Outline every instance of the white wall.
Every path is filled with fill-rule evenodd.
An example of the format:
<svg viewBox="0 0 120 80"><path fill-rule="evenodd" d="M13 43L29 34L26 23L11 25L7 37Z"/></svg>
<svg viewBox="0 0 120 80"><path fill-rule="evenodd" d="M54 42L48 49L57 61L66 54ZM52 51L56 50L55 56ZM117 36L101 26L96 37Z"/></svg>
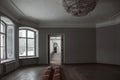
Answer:
<svg viewBox="0 0 120 80"><path fill-rule="evenodd" d="M118 24L116 25L109 26L98 28L96 30L96 42L97 54L96 52L97 56L97 63L101 63L110 64L120 65L120 24Z"/></svg>
<svg viewBox="0 0 120 80"><path fill-rule="evenodd" d="M59 33L64 34L65 40L64 39L65 43L64 41L65 46L64 47L65 53L63 54L64 58L63 56L63 62L64 64L81 63L95 63L96 61L96 42L95 44L96 40L96 32L95 28L73 28L75 29L71 28L41 28L40 30L39 28L40 34L40 49L39 47L40 51L39 49L40 53L40 58L39 60L40 64L47 64L48 62L48 34L51 33Z"/></svg>

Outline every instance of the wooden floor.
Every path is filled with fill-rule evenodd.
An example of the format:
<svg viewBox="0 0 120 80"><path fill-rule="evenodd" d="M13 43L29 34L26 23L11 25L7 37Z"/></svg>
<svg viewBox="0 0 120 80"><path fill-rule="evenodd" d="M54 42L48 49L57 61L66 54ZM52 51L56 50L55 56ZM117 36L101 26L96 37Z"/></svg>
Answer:
<svg viewBox="0 0 120 80"><path fill-rule="evenodd" d="M64 75L63 80L120 80L120 67L118 66L103 65L99 64L94 64L90 65L82 65L74 66L76 65L72 66L64 66L63 69L63 77Z"/></svg>
<svg viewBox="0 0 120 80"><path fill-rule="evenodd" d="M50 64L53 65L61 65L61 54L59 53L53 53L50 60Z"/></svg>
<svg viewBox="0 0 120 80"><path fill-rule="evenodd" d="M43 74L46 67L29 67L31 68L27 68L16 70L18 71L13 72L10 74L9 74L1 79L0 80L43 80L41 78Z"/></svg>
<svg viewBox="0 0 120 80"><path fill-rule="evenodd" d="M120 80L120 67L116 66L100 65L92 64L88 65L89 64L85 65L72 65L62 66L62 80ZM6 76L1 79L0 80L42 80L41 78L44 72L46 67L31 67L29 68L19 69Z"/></svg>

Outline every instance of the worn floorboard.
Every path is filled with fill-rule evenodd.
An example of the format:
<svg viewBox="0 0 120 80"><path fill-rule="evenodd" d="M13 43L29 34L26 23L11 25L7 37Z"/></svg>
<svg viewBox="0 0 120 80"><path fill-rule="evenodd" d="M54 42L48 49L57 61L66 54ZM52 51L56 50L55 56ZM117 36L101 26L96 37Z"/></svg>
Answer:
<svg viewBox="0 0 120 80"><path fill-rule="evenodd" d="M63 76L63 80L120 80L120 67L118 66L103 65L95 64L91 64L93 65L79 65L75 66L77 65L71 65L65 66L62 68L63 72L62 70Z"/></svg>
<svg viewBox="0 0 120 80"><path fill-rule="evenodd" d="M94 64L89 64L85 65L70 65L62 66L62 79L65 80L120 80L120 67L118 66L101 65ZM41 78L44 73L46 67L31 67L27 68L19 69L14 72L11 72L13 73L7 75L1 79L0 80L42 80Z"/></svg>
<svg viewBox="0 0 120 80"><path fill-rule="evenodd" d="M41 78L44 72L45 68L46 67L28 67L30 68L25 68L17 70L16 71L11 73L12 74L9 74L1 79L0 80L43 80Z"/></svg>

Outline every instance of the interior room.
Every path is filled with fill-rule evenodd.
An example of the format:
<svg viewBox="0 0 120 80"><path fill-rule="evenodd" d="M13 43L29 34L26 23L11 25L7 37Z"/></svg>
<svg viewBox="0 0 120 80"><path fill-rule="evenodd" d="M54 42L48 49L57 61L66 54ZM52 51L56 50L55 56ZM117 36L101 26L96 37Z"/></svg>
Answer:
<svg viewBox="0 0 120 80"><path fill-rule="evenodd" d="M120 0L0 0L0 80L120 80Z"/></svg>
<svg viewBox="0 0 120 80"><path fill-rule="evenodd" d="M61 59L62 61L61 56L62 58L61 53L62 52L61 49L62 45L61 44L62 41L60 40L62 39L61 36L62 35L49 35L49 39L50 37L49 42L49 50L50 48L49 53L50 57L49 55L50 59L50 65L61 65Z"/></svg>

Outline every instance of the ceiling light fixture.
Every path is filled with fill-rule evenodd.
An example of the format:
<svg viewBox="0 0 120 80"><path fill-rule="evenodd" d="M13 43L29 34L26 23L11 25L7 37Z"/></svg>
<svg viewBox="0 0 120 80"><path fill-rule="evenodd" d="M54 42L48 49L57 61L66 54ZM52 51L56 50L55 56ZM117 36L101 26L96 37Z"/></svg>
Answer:
<svg viewBox="0 0 120 80"><path fill-rule="evenodd" d="M78 17L87 15L88 13L92 11L95 7L97 2L97 0L63 0L63 5L66 11L74 16L78 16Z"/></svg>

